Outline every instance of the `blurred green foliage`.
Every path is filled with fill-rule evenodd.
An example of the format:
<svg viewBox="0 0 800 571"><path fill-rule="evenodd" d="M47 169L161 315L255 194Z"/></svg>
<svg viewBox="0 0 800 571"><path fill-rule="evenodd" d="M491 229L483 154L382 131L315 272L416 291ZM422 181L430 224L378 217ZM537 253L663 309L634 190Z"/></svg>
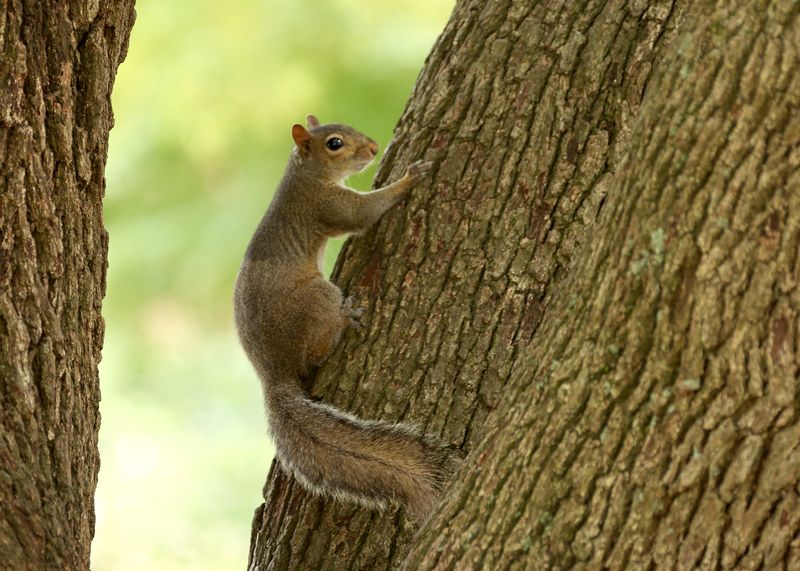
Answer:
<svg viewBox="0 0 800 571"><path fill-rule="evenodd" d="M97 523L92 565L94 571L244 569L246 562L251 517L273 454L266 433L260 387L236 341L231 318L232 287L241 256L281 174L291 147L290 126L312 112L323 120L349 123L386 145L425 58L452 9L453 0L410 0L395 2L241 0L225 3L208 0L139 0L128 57L119 70L113 96L116 124L111 134L104 219L110 235L108 289L104 307L107 329L101 373L101 468L97 499ZM372 169L351 183L367 189ZM337 253L332 248L327 260L329 270Z"/></svg>

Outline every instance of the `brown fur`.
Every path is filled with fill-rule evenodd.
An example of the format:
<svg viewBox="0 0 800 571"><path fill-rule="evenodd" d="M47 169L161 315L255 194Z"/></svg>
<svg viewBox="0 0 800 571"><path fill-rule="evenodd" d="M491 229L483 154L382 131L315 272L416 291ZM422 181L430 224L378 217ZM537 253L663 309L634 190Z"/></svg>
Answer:
<svg viewBox="0 0 800 571"><path fill-rule="evenodd" d="M311 491L379 508L395 502L406 506L417 520L423 520L432 510L456 464L459 454L440 442L406 426L359 419L326 404L310 401L299 380L320 364L338 343L343 331L359 313L343 302L342 292L322 275L320 264L328 237L365 229L408 192L413 183L426 173L428 163L413 163L404 177L392 184L368 193L358 193L342 185L343 178L364 168L377 154L377 143L352 128L337 124L320 125L314 116L309 116L309 129L294 124L292 131L295 147L281 183L248 248L236 284L234 301L236 326L243 346L262 381L272 435L281 465ZM325 143L335 137L343 143L340 149L330 149Z"/></svg>

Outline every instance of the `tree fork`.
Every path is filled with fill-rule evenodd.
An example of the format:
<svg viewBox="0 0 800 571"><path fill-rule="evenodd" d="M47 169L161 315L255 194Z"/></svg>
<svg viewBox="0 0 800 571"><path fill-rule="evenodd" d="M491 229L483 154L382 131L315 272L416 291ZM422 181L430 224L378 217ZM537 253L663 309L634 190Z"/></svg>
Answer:
<svg viewBox="0 0 800 571"><path fill-rule="evenodd" d="M672 44L688 2L547 2L461 0L428 59L384 159L376 184L398 177L408 163L421 158L437 163L430 188L418 190L405 206L387 215L374 230L347 242L334 276L345 292L359 295L371 308L364 336L350 336L319 372L314 393L363 417L414 422L471 452L484 438L486 421L504 401L509 376L546 315L558 285L572 273L573 258L590 235L626 149L652 69ZM274 467L265 487L266 504L257 510L254 520L249 568L260 569L385 569L399 566L407 554L414 529L397 511L382 515L311 497ZM476 478L469 459L459 487Z"/></svg>

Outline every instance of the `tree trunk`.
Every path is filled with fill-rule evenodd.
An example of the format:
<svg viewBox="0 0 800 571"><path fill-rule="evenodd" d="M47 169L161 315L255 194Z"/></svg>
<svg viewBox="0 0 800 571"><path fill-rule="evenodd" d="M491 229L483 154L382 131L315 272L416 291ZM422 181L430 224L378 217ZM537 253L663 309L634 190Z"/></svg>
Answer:
<svg viewBox="0 0 800 571"><path fill-rule="evenodd" d="M315 389L324 397L363 416L416 421L471 451L449 494L410 548L411 528L398 512L381 515L314 498L273 468L254 522L250 567L261 569L360 569L397 567L405 560L407 569L495 569L800 568L800 425L798 407L800 236L800 5L795 2L695 2L688 16L683 2L548 3L463 1L434 49L398 129L380 179L395 177L410 160L424 156L437 162L435 181L371 232L348 243L337 276L345 290L361 292L374 309L365 338L350 337L321 371Z"/></svg>
<svg viewBox="0 0 800 571"><path fill-rule="evenodd" d="M107 238L101 218L108 133L113 121L109 98L116 70L125 55L134 15L133 0L56 2L40 0L3 0L0 16L0 419L0 555L3 570L89 569L90 542L94 531L93 499L99 464L97 442L100 397L97 371L104 331L100 310L105 288Z"/></svg>
<svg viewBox="0 0 800 571"><path fill-rule="evenodd" d="M590 247L582 249L568 278L559 287L532 344L522 350L496 413L484 426L485 439L472 452L467 468L405 562L408 569L800 569L800 427L798 391L800 289L800 5L796 2L703 2L694 4L674 48L654 71L623 162L608 187L608 196Z"/></svg>

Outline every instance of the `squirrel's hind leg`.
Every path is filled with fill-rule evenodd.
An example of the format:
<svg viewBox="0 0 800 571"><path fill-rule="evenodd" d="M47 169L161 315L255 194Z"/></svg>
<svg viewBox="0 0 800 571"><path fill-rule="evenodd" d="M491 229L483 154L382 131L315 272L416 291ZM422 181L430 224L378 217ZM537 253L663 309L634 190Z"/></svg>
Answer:
<svg viewBox="0 0 800 571"><path fill-rule="evenodd" d="M319 366L337 346L345 329L351 325L352 317L343 310L343 296L338 287L323 278L317 278L310 282L302 293L302 303L306 309L304 333L306 352L305 370L310 371Z"/></svg>

